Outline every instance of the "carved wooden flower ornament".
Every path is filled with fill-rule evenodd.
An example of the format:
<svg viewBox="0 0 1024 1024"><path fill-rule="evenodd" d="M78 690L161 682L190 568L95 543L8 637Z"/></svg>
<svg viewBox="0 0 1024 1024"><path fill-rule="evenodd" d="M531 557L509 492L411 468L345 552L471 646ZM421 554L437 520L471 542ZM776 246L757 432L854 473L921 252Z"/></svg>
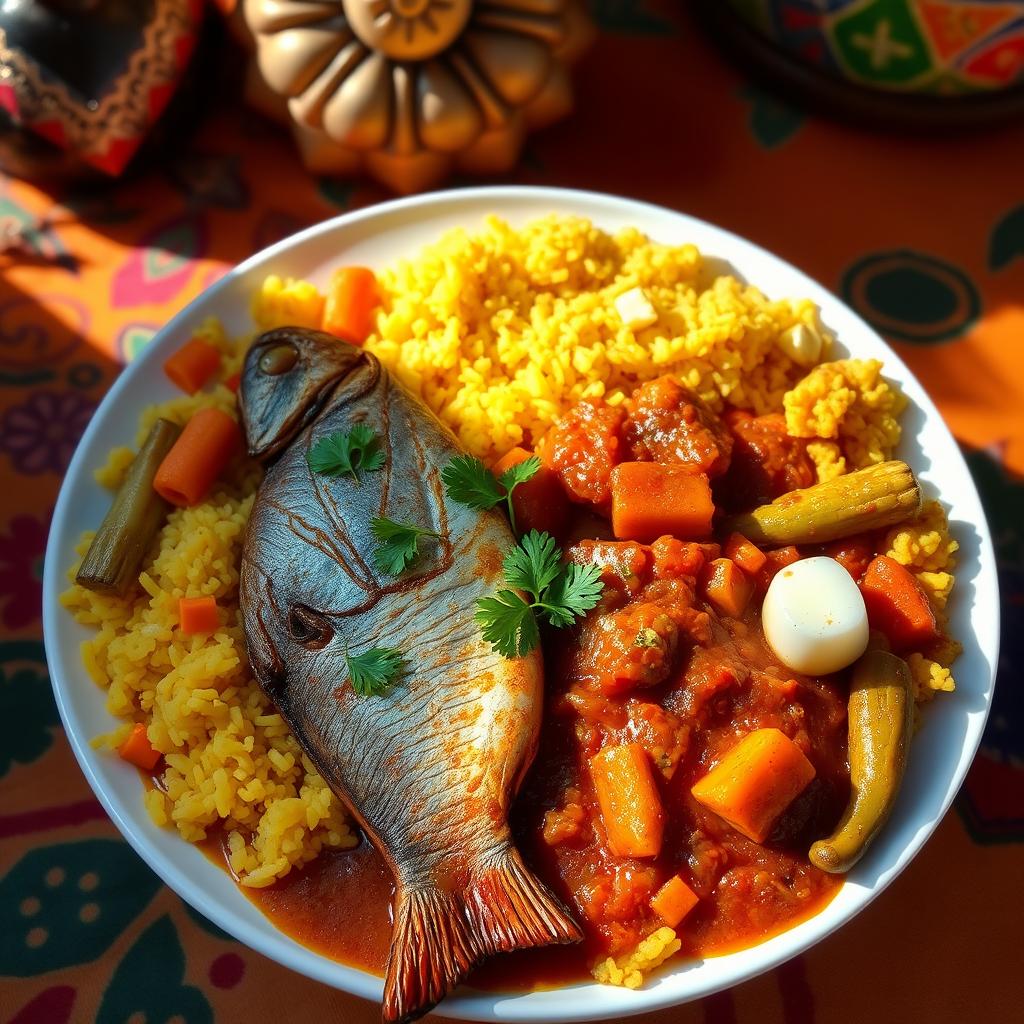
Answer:
<svg viewBox="0 0 1024 1024"><path fill-rule="evenodd" d="M264 83L283 99L306 163L314 172L346 175L365 171L400 192L416 191L436 184L455 168L470 173L498 173L511 167L517 159L525 132L566 115L572 102L567 66L590 42L593 30L578 0L246 0L245 18L256 39L258 67Z"/></svg>

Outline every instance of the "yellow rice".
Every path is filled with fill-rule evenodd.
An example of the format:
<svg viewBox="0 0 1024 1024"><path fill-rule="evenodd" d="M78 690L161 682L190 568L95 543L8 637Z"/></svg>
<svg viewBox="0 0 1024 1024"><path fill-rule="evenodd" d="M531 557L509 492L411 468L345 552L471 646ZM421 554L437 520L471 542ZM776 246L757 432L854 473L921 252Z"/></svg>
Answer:
<svg viewBox="0 0 1024 1024"><path fill-rule="evenodd" d="M825 361L811 368L794 363L780 339L792 327L802 324L820 336L825 360L832 342L808 300L768 300L757 288L716 272L693 245L654 244L632 228L611 236L582 219L551 216L517 230L493 217L476 234L453 230L417 256L379 274L385 299L367 348L449 425L471 453L490 461L519 444L530 446L564 411L583 397L600 397L618 405L643 381L672 372L719 411L728 405L784 415L790 434L807 439L821 480L889 458L900 438L898 418L907 400L881 376L881 364L873 360ZM72 586L63 599L79 621L96 628L81 652L91 676L107 693L107 708L126 724L100 741L115 748L134 722L146 722L151 743L166 756L161 788L146 791L145 803L156 824L174 826L186 840L201 841L217 828L226 833L231 866L245 886L267 886L326 847L350 847L356 840L342 809L250 675L236 598L242 537L261 471L242 459L213 494L195 508L173 511L155 544L136 593L120 600ZM941 504L932 501L919 518L888 533L887 552L915 573L942 617L952 584L956 549ZM285 324L319 327L325 298L311 283L270 275L253 297L252 316L259 331ZM152 407L142 418L137 444L158 415L183 423L201 406L214 405L234 415L235 397L221 382L240 367L247 341L233 342L213 319L195 330L224 354L221 380L212 390ZM661 927L629 954L597 964L593 976L605 983L634 987L681 946L674 930ZM216 595L223 623L213 636L182 637L176 629L179 596ZM959 649L951 641L938 660L909 656L919 701L955 686L948 667ZM640 286L658 314L654 324L636 332L624 326L613 303L617 295ZM118 486L134 454L130 448L116 448L96 476L106 487Z"/></svg>

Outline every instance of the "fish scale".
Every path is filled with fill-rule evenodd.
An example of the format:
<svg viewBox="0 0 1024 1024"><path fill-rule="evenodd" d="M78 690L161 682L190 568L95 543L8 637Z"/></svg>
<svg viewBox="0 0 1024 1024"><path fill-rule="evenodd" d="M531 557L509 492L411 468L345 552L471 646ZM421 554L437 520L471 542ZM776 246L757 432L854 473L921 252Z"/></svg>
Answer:
<svg viewBox="0 0 1024 1024"><path fill-rule="evenodd" d="M566 910L525 866L511 839L507 818L510 803L535 753L540 721L543 664L539 652L506 660L485 643L473 618L477 600L502 587L502 555L515 541L504 515L449 502L439 470L461 452L453 435L423 405L393 380L372 355L320 332L284 327L259 337L247 354L239 395L249 451L270 465L253 506L243 552L240 601L253 671L309 757L384 856L396 878L394 925L382 1007L385 1021L409 1021L428 1011L487 954L581 939L581 932ZM353 477L313 474L306 455L319 440L359 422L372 427L386 454L385 468ZM438 539L425 539L417 562L396 580L376 569L370 520L378 515L437 531ZM385 693L360 697L349 682L345 657L378 646L399 648L407 668ZM269 373L260 365L287 368Z"/></svg>

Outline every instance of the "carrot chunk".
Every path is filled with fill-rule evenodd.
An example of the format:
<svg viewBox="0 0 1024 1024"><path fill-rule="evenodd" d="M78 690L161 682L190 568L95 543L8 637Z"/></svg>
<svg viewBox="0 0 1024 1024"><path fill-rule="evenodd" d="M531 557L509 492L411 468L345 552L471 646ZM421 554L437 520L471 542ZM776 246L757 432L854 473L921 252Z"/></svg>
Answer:
<svg viewBox="0 0 1024 1024"><path fill-rule="evenodd" d="M894 650L925 649L939 639L940 633L935 616L927 596L921 585L911 572L888 556L877 556L868 566L860 585L871 627L879 630L887 636Z"/></svg>
<svg viewBox="0 0 1024 1024"><path fill-rule="evenodd" d="M750 733L731 748L712 770L692 787L691 792L695 799L729 823L736 830L756 842L761 843L768 837L777 818L814 778L815 770L798 746L777 728L763 728Z"/></svg>
<svg viewBox="0 0 1024 1024"><path fill-rule="evenodd" d="M374 311L380 304L380 294L376 278L372 270L364 267L345 267L334 272L326 298L322 322L323 330L356 345L362 345L374 328Z"/></svg>
<svg viewBox="0 0 1024 1024"><path fill-rule="evenodd" d="M546 465L542 465L533 477L515 487L512 493L512 503L518 532L523 535L533 529L559 537L566 524L569 512L569 503L557 473ZM523 462L534 454L521 447L514 447L493 465L492 472L497 477L510 468Z"/></svg>
<svg viewBox="0 0 1024 1024"><path fill-rule="evenodd" d="M669 927L675 928L679 923L699 902L699 896L676 874L666 882L650 900L651 907Z"/></svg>
<svg viewBox="0 0 1024 1024"><path fill-rule="evenodd" d="M241 380L241 375L239 372L235 372L224 380L224 385L232 392L237 393L239 389Z"/></svg>
<svg viewBox="0 0 1024 1024"><path fill-rule="evenodd" d="M706 598L724 614L738 619L743 613L753 593L753 583L730 558L718 558L707 564L701 574L702 587Z"/></svg>
<svg viewBox="0 0 1024 1024"><path fill-rule="evenodd" d="M664 813L647 752L638 742L603 749L591 759L590 766L599 806L612 852L617 856L656 857L661 849L664 827Z"/></svg>
<svg viewBox="0 0 1024 1024"><path fill-rule="evenodd" d="M147 735L147 727L141 723L136 723L127 738L118 749L119 756L124 760L146 771L151 771L156 765L160 759L161 755L151 744Z"/></svg>
<svg viewBox="0 0 1024 1024"><path fill-rule="evenodd" d="M652 542L664 534L683 539L698 539L710 535L714 506L707 475L700 473L692 473L681 465L644 462L628 462L615 466L611 476L613 533L617 538Z"/></svg>
<svg viewBox="0 0 1024 1024"><path fill-rule="evenodd" d="M217 371L221 364L221 355L219 351L204 340L194 337L177 350L164 364L164 370L169 379L182 390L191 395L200 390Z"/></svg>
<svg viewBox="0 0 1024 1024"><path fill-rule="evenodd" d="M242 436L239 426L230 416L218 409L207 407L198 411L193 415L157 470L153 484L154 491L176 506L191 506L199 503L207 494L230 460L242 447Z"/></svg>
<svg viewBox="0 0 1024 1024"><path fill-rule="evenodd" d="M741 534L734 532L728 537L723 554L734 562L746 573L751 576L756 576L767 563L767 556L755 545Z"/></svg>
<svg viewBox="0 0 1024 1024"><path fill-rule="evenodd" d="M179 626L182 634L191 634L215 631L219 625L216 600L213 596L204 596L196 598L179 598Z"/></svg>

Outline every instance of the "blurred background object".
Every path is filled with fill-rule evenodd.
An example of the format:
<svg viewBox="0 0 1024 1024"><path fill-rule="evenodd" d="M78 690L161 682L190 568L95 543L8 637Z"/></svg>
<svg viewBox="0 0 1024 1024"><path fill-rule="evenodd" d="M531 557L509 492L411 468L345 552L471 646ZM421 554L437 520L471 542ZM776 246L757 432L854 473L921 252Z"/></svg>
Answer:
<svg viewBox="0 0 1024 1024"><path fill-rule="evenodd" d="M745 66L759 71L804 104L853 116L869 123L943 129L986 122L1024 111L1024 1L986 2L982 0L698 0L703 20Z"/></svg>
<svg viewBox="0 0 1024 1024"><path fill-rule="evenodd" d="M186 73L201 29L204 7L203 0L6 0L0 4L0 166L11 175L41 179L97 172L114 177L122 173L160 118Z"/></svg>
<svg viewBox="0 0 1024 1024"><path fill-rule="evenodd" d="M399 192L418 191L439 184L452 170L485 175L507 172L516 164L526 132L552 123L571 111L572 95L567 68L591 41L592 28L579 0L346 0L311 3L304 0L244 0L245 21L255 36L257 69L250 81L250 97L260 108L289 122L306 166L313 172L349 177L365 172Z"/></svg>

